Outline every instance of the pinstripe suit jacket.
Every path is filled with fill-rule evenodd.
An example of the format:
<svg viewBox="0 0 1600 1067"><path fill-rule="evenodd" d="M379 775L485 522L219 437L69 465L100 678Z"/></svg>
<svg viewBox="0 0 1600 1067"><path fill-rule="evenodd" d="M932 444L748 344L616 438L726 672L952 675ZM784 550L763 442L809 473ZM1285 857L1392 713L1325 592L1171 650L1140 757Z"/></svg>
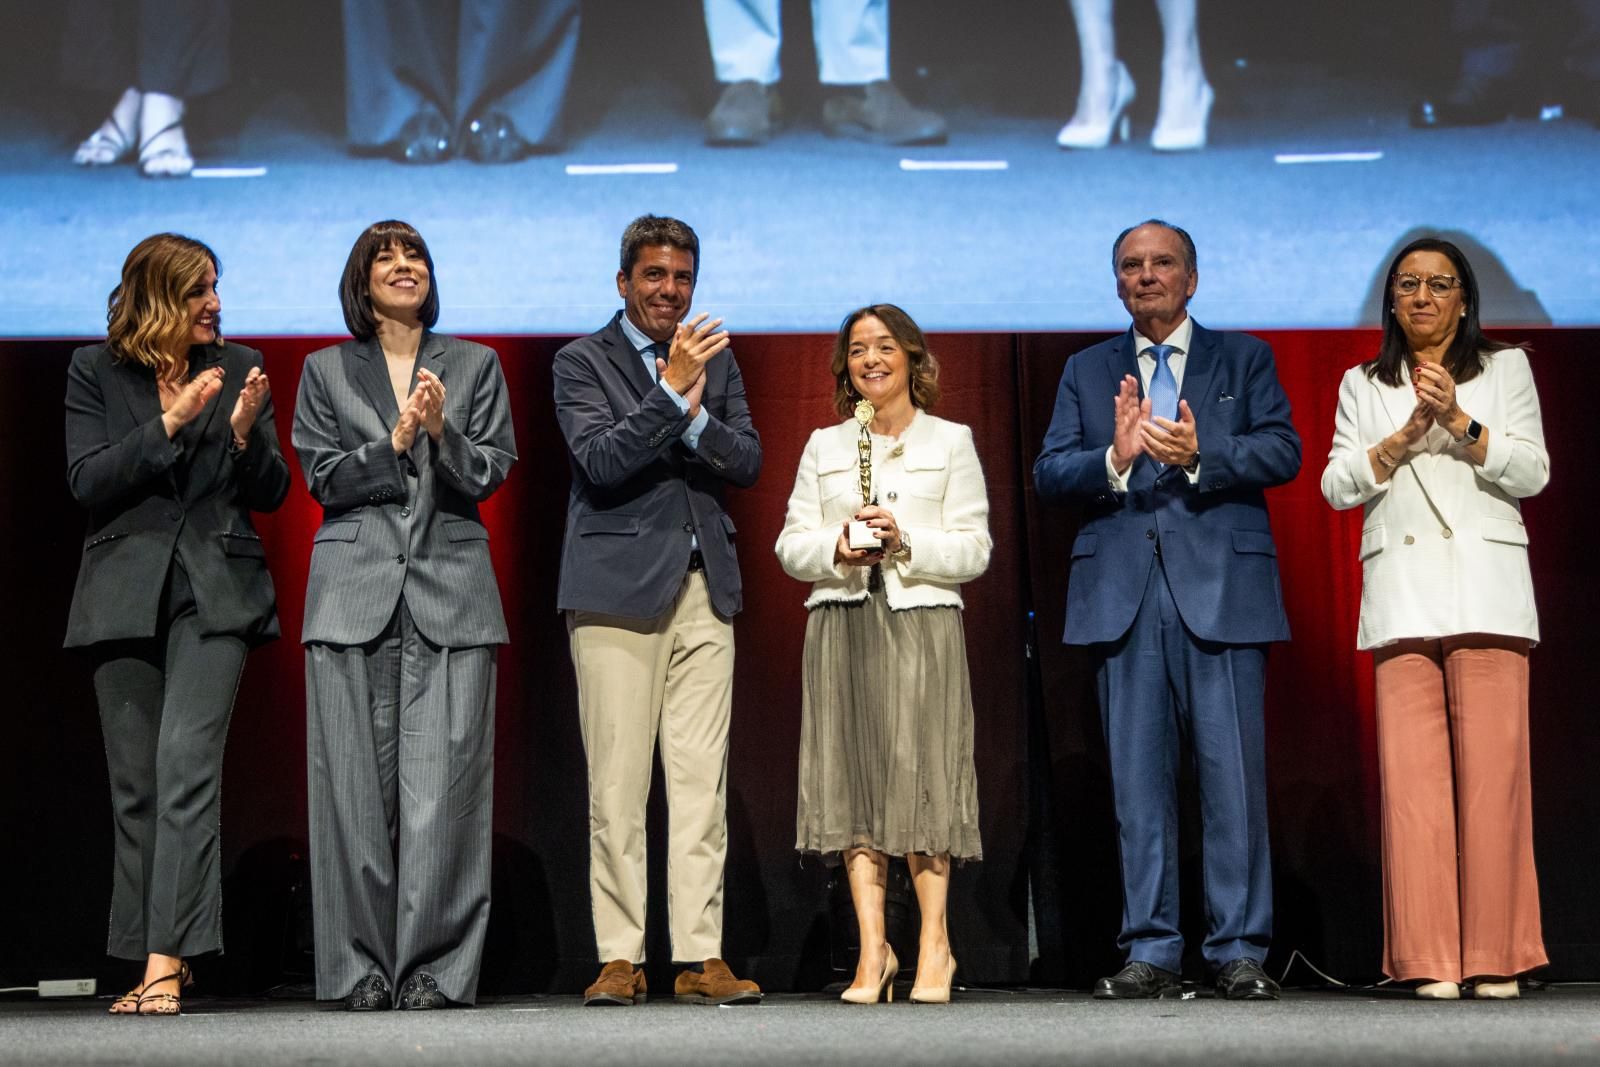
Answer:
<svg viewBox="0 0 1600 1067"><path fill-rule="evenodd" d="M301 641L347 645L367 642L383 633L402 595L421 633L438 646L463 647L504 643L508 636L478 505L502 483L516 457L508 395L495 351L481 345L427 332L423 337L416 363L437 375L446 389L444 430L438 443L422 430L406 455L394 453L390 435L399 414L380 343L350 341L310 354L303 367L291 438L312 496L324 507L324 520L314 536Z"/></svg>

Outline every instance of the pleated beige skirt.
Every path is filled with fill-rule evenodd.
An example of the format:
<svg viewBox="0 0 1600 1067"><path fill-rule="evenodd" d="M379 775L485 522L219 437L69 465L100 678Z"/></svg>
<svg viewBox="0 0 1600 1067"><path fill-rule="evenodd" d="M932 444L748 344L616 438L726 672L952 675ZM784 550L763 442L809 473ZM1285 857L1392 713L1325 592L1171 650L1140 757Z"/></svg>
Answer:
<svg viewBox="0 0 1600 1067"><path fill-rule="evenodd" d="M956 860L981 860L973 744L973 706L960 609L948 606L891 611L880 591L861 602L818 605L809 613L803 657L803 689L796 849L831 857L847 849L864 848L891 854L948 854Z"/></svg>

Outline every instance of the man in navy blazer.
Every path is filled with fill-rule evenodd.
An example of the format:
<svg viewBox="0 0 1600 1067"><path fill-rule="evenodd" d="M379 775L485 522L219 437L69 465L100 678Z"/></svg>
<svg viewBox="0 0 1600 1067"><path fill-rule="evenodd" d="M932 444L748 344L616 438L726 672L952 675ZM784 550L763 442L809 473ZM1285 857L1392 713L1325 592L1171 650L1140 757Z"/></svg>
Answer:
<svg viewBox="0 0 1600 1067"><path fill-rule="evenodd" d="M585 993L587 1005L634 1004L646 993L643 963L646 910L645 814L653 756L658 740L670 809L668 903L673 958L683 966L674 990L680 999L713 1004L759 1003L758 985L735 977L721 958L723 869L726 852L725 786L734 656L732 618L743 606L733 523L724 508L725 486L750 486L759 474L762 455L726 330L703 314L685 325L697 277L699 245L693 230L679 220L646 215L625 230L616 287L626 306L600 331L563 347L553 365L555 411L569 450L572 478L557 604L566 614L589 774L592 907L601 974Z"/></svg>
<svg viewBox="0 0 1600 1067"><path fill-rule="evenodd" d="M1183 945L1179 922L1177 782L1182 738L1192 754L1200 793L1208 934L1202 949L1222 997L1276 1000L1279 988L1260 968L1271 936L1271 878L1266 806L1263 702L1267 643L1289 638L1263 489L1292 480L1301 465L1301 448L1269 346L1250 335L1212 332L1193 322L1186 309L1199 281L1194 243L1185 231L1156 219L1123 231L1112 248L1119 295L1134 320L1129 332L1077 353L1067 362L1034 480L1041 497L1079 504L1085 519L1072 546L1064 643L1088 646L1096 666L1101 713L1111 765L1125 903L1120 940L1128 965L1096 984L1096 998L1157 998L1179 989Z"/></svg>

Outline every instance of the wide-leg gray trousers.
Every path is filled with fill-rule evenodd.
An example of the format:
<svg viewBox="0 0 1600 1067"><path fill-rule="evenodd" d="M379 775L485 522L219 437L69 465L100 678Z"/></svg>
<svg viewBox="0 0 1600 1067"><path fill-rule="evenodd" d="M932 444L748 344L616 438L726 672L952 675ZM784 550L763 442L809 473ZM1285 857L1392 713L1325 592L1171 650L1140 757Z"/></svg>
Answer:
<svg viewBox="0 0 1600 1067"><path fill-rule="evenodd" d="M496 648L434 646L419 632L403 600L385 633L370 643L350 647L316 643L306 645L309 806L317 998L340 999L366 974L381 974L396 992L413 973L429 973L447 999L474 1003L489 912Z"/></svg>

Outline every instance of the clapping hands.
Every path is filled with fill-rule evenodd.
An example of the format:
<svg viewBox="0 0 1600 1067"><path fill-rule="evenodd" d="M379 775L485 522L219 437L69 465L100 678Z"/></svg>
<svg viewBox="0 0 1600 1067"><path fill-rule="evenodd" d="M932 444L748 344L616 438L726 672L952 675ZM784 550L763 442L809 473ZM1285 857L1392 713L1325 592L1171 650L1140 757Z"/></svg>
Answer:
<svg viewBox="0 0 1600 1067"><path fill-rule="evenodd" d="M436 442L441 438L444 424L445 387L435 374L423 367L417 370L417 384L408 398L391 434L391 442L396 454L403 454L411 448L420 429Z"/></svg>
<svg viewBox="0 0 1600 1067"><path fill-rule="evenodd" d="M657 358L656 363L659 377L688 402L690 416L698 415L705 384L705 365L715 355L730 344L729 332L719 329L724 319L710 319L708 313L701 313L686 323L678 323L666 359Z"/></svg>
<svg viewBox="0 0 1600 1067"><path fill-rule="evenodd" d="M1194 416L1186 400L1179 400L1179 417L1176 421L1153 416L1150 399L1139 400L1139 379L1125 374L1114 401L1114 433L1112 447L1112 462L1119 475L1124 474L1140 454L1147 454L1160 463L1182 467L1192 463L1198 451L1197 435Z"/></svg>
<svg viewBox="0 0 1600 1067"><path fill-rule="evenodd" d="M270 392L267 374L259 367L252 367L248 373L237 399L230 420L235 441L241 448L246 444L260 410Z"/></svg>
<svg viewBox="0 0 1600 1067"><path fill-rule="evenodd" d="M221 367L215 366L202 371L177 391L162 414L163 425L169 439L175 436L182 427L195 419L209 402L221 391L225 374Z"/></svg>

